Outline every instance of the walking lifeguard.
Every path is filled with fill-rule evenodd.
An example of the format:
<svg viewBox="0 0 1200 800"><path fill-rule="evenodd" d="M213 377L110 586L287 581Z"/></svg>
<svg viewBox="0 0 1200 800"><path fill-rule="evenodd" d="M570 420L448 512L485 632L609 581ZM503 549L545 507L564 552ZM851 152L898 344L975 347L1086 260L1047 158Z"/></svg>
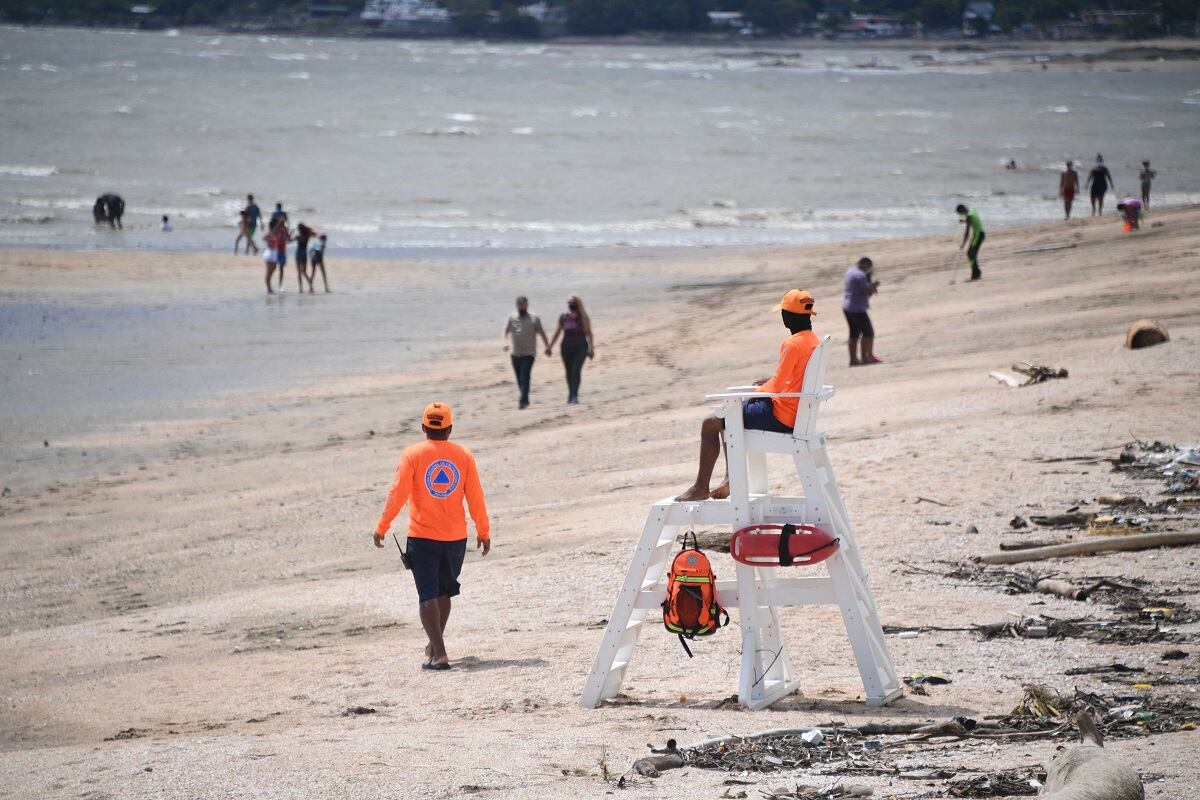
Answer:
<svg viewBox="0 0 1200 800"><path fill-rule="evenodd" d="M422 669L444 670L451 669L443 638L451 607L451 599L460 593L459 577L466 552L467 532L463 503L467 503L477 534L477 546L485 557L490 552L490 526L483 493L474 457L467 448L450 442L453 418L450 406L435 402L425 409L422 424L427 440L410 446L402 453L388 497L374 535L375 546L381 549L392 522L407 502L411 505L406 555L418 592L420 620L429 640Z"/></svg>
<svg viewBox="0 0 1200 800"><path fill-rule="evenodd" d="M771 378L754 382L759 391L771 393L797 393L801 391L809 358L821 342L812 330L812 317L814 313L814 299L808 291L794 289L787 292L781 301L773 310L781 313L783 323L792 335L781 344L778 364ZM729 494L728 479L714 491L709 489L712 474L721 451L721 434L724 423L718 416L710 416L702 422L699 466L696 480L692 487L675 499L680 502L727 498ZM798 405L797 398L756 398L743 401L743 419L745 429L781 433L791 433L795 424Z"/></svg>

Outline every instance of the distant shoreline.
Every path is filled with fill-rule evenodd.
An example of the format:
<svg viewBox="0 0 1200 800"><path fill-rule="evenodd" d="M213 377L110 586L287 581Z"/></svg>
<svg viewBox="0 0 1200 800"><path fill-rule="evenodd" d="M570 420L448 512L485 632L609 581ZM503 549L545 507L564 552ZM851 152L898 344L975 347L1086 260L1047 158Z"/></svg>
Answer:
<svg viewBox="0 0 1200 800"><path fill-rule="evenodd" d="M718 47L750 52L760 51L773 54L781 50L863 49L876 50L933 50L941 52L1054 51L1103 50L1104 54L1129 51L1182 60L1200 59L1200 38L1175 36L1133 39L1115 37L1065 40L998 37L930 36L918 38L874 38L806 36L747 36L721 32L634 32L617 36L587 36L570 34L532 38L430 34L349 23L332 26L284 26L250 22L219 25L181 25L165 24L150 26L44 22L32 24L0 21L0 26L27 29L66 29L158 33L170 30L197 35L263 35L323 39L355 38L504 43L567 45Z"/></svg>

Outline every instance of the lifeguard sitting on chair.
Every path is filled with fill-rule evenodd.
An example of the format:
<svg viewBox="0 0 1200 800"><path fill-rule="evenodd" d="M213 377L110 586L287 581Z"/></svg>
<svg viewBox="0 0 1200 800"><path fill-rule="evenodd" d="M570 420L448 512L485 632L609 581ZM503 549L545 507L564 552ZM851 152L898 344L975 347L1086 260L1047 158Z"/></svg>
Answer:
<svg viewBox="0 0 1200 800"><path fill-rule="evenodd" d="M812 328L814 298L806 291L794 289L787 292L773 311L781 312L782 320L792 335L781 344L779 362L770 379L756 381L757 391L769 393L797 393L801 391L810 356L820 343ZM681 502L728 498L729 493L728 479L714 491L709 489L712 474L721 451L721 435L725 422L717 416L710 416L702 422L699 466L695 484L675 500ZM745 429L790 434L795 426L798 404L797 398L763 397L743 401L743 419Z"/></svg>

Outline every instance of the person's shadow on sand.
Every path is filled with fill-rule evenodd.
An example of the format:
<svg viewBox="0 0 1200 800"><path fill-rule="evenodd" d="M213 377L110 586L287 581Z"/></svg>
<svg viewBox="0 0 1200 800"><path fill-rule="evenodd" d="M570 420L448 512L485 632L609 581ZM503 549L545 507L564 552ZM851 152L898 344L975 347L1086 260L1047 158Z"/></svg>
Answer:
<svg viewBox="0 0 1200 800"><path fill-rule="evenodd" d="M548 666L548 662L542 658L496 659L479 658L474 656L467 656L454 660L454 667L465 671L482 671L514 667L523 667L538 668Z"/></svg>

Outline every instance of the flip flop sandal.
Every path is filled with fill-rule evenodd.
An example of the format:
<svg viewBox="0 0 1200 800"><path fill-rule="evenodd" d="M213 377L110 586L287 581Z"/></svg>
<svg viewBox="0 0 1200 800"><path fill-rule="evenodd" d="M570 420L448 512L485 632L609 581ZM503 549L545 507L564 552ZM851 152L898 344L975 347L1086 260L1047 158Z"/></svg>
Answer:
<svg viewBox="0 0 1200 800"><path fill-rule="evenodd" d="M444 671L449 670L453 667L448 663L434 664L430 662L423 663L421 668L424 670L439 671Z"/></svg>

